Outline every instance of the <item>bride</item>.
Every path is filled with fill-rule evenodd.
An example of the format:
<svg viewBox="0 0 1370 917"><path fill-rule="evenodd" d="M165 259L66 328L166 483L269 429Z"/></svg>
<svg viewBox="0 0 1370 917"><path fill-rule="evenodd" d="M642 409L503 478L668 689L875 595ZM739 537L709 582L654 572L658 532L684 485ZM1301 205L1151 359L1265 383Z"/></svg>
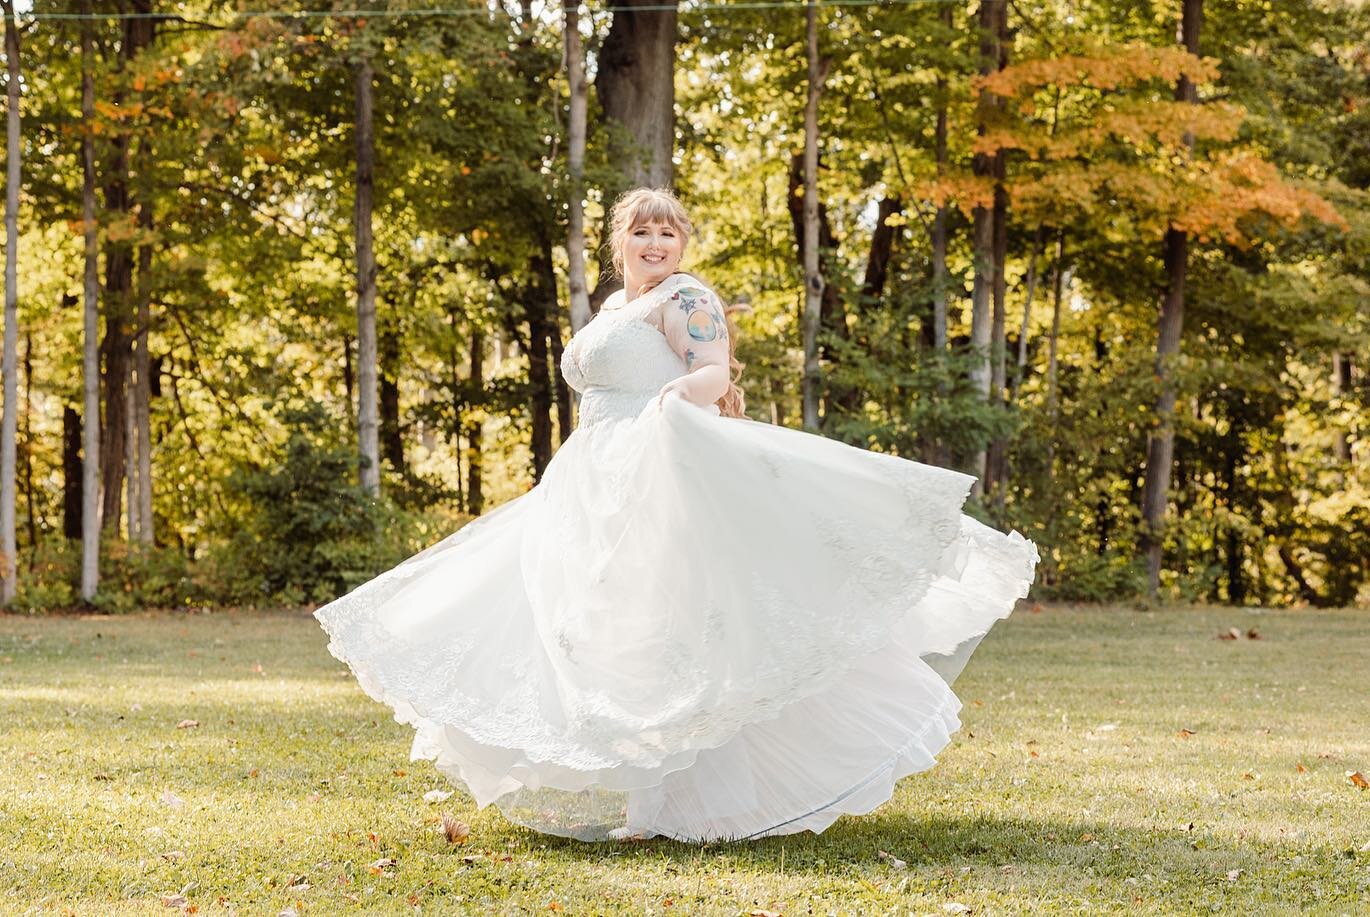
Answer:
<svg viewBox="0 0 1370 917"><path fill-rule="evenodd" d="M410 757L429 759L482 807L494 802L508 819L537 830L587 840L658 835L698 842L824 830L843 813L865 813L889 799L899 778L931 767L958 727L961 703L950 686L982 636L1027 593L1038 557L1032 542L992 530L960 512L973 477L743 417L732 329L717 293L680 267L693 228L678 200L665 190L639 189L622 197L612 212L612 248L625 285L567 345L560 368L581 397L578 427L555 454L538 485L316 612L336 657L348 664L365 691L416 730Z"/></svg>

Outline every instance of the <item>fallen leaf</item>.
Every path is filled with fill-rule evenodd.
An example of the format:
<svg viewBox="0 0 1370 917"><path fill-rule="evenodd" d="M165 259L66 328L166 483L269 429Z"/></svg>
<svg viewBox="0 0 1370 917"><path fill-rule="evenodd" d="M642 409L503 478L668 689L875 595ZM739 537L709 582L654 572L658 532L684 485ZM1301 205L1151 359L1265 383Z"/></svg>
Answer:
<svg viewBox="0 0 1370 917"><path fill-rule="evenodd" d="M407 775L406 771L398 769L392 771L392 774L397 777L403 777Z"/></svg>
<svg viewBox="0 0 1370 917"><path fill-rule="evenodd" d="M418 908L420 904L420 899L417 893L411 892L406 899L407 903L412 907Z"/></svg>
<svg viewBox="0 0 1370 917"><path fill-rule="evenodd" d="M200 725L198 721L191 719L184 719L176 724L176 728L179 729L195 728Z"/></svg>
<svg viewBox="0 0 1370 917"><path fill-rule="evenodd" d="M453 795L452 791L447 791L436 789L424 794L423 799L426 803L435 803L442 802L449 798Z"/></svg>
<svg viewBox="0 0 1370 917"><path fill-rule="evenodd" d="M1251 772L1247 771L1241 775L1241 779L1250 781L1251 780L1255 780L1256 778Z"/></svg>
<svg viewBox="0 0 1370 917"><path fill-rule="evenodd" d="M1347 772L1346 775L1351 784L1360 789L1365 789L1370 788L1370 784L1360 772Z"/></svg>
<svg viewBox="0 0 1370 917"><path fill-rule="evenodd" d="M968 906L958 902L945 902L942 907L943 912L948 913L970 913L972 909Z"/></svg>
<svg viewBox="0 0 1370 917"><path fill-rule="evenodd" d="M1301 762L1296 764L1296 772L1301 773L1308 773L1308 768Z"/></svg>
<svg viewBox="0 0 1370 917"><path fill-rule="evenodd" d="M1177 736L1186 739L1198 733L1187 728L1182 728L1177 732Z"/></svg>
<svg viewBox="0 0 1370 917"><path fill-rule="evenodd" d="M907 866L906 862L887 852L883 851L878 851L878 858L888 863L894 870L904 870Z"/></svg>
<svg viewBox="0 0 1370 917"><path fill-rule="evenodd" d="M781 912L762 909L754 909L748 912L749 917L784 917Z"/></svg>
<svg viewBox="0 0 1370 917"><path fill-rule="evenodd" d="M372 870L383 869L395 866L397 862L392 858L381 858L369 865Z"/></svg>
<svg viewBox="0 0 1370 917"><path fill-rule="evenodd" d="M173 907L184 910L189 904L187 897L185 895L177 893L178 894L165 894L161 896L161 903L167 907Z"/></svg>
<svg viewBox="0 0 1370 917"><path fill-rule="evenodd" d="M309 890L312 886L309 884L305 875L298 875L291 878L287 883L286 890L294 892L301 892Z"/></svg>
<svg viewBox="0 0 1370 917"><path fill-rule="evenodd" d="M174 808L183 807L185 800L169 790L165 790L159 797L159 800L166 805Z"/></svg>
<svg viewBox="0 0 1370 917"><path fill-rule="evenodd" d="M1226 874L1227 881L1234 882L1238 879L1242 872L1242 869L1231 869Z"/></svg>
<svg viewBox="0 0 1370 917"><path fill-rule="evenodd" d="M161 853L160 857L171 862L175 862L186 856L183 850L173 850Z"/></svg>
<svg viewBox="0 0 1370 917"><path fill-rule="evenodd" d="M471 829L469 825L457 819L449 813L442 813L442 827L444 835L451 844L464 844L469 837Z"/></svg>
<svg viewBox="0 0 1370 917"><path fill-rule="evenodd" d="M562 907L557 901L553 901L548 904L548 909L552 911L561 911Z"/></svg>
<svg viewBox="0 0 1370 917"><path fill-rule="evenodd" d="M1241 636L1241 631L1234 627L1218 633L1217 638L1221 640L1238 640Z"/></svg>
<svg viewBox="0 0 1370 917"><path fill-rule="evenodd" d="M1256 628L1253 627L1247 630L1246 635L1248 639L1262 639L1261 635Z"/></svg>
<svg viewBox="0 0 1370 917"><path fill-rule="evenodd" d="M316 792L310 792L306 797L306 801L311 802L316 802L320 801L322 797L320 793Z"/></svg>

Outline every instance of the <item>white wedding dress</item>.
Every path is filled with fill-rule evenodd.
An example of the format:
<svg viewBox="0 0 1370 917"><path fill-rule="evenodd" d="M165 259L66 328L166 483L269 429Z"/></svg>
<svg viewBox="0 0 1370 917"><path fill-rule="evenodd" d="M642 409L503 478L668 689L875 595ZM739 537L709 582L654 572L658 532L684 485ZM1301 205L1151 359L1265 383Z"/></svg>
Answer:
<svg viewBox="0 0 1370 917"><path fill-rule="evenodd" d="M865 813L887 800L900 777L930 768L959 725L960 702L949 686L982 636L1027 593L1038 557L1034 545L1017 534L1001 535L960 512L974 478L954 471L870 452L804 432L718 414L671 395L658 407L660 386L686 371L684 362L646 317L656 300L695 280L679 274L623 307L621 292L566 346L561 369L581 395L579 426L555 454L538 485L315 613L330 637L329 651L349 665L365 691L416 729L411 757L433 759L439 771L468 788L479 807L495 802L509 819L537 830L589 840L629 833L703 842L824 829L843 813Z"/></svg>

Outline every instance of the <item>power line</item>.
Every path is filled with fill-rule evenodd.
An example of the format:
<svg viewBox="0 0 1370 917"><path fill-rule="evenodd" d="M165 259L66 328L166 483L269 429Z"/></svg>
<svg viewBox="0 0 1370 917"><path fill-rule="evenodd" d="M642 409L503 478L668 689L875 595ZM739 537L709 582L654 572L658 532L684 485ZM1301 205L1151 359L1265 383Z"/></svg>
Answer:
<svg viewBox="0 0 1370 917"><path fill-rule="evenodd" d="M231 14L230 21L261 19L383 18L389 19L488 16L491 10L483 7L464 7L452 8L436 7L420 9L268 10L244 10ZM676 4L664 3L654 6L621 7L612 5L588 10L592 13L677 11L683 15L777 9L803 10L806 4L803 0L739 0L735 2L720 2L708 0L681 8ZM179 12L31 12L19 15L33 22L53 21L117 21L147 19L183 21L186 14ZM960 3L964 0L815 0L818 8L896 7Z"/></svg>

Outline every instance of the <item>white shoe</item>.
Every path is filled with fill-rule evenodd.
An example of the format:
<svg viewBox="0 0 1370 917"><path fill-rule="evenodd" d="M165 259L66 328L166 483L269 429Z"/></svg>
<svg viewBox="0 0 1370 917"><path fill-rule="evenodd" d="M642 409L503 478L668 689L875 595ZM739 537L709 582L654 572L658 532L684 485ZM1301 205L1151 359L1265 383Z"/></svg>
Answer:
<svg viewBox="0 0 1370 917"><path fill-rule="evenodd" d="M644 840L648 839L649 835L635 830L627 826L611 829L608 833L608 838L612 840Z"/></svg>

